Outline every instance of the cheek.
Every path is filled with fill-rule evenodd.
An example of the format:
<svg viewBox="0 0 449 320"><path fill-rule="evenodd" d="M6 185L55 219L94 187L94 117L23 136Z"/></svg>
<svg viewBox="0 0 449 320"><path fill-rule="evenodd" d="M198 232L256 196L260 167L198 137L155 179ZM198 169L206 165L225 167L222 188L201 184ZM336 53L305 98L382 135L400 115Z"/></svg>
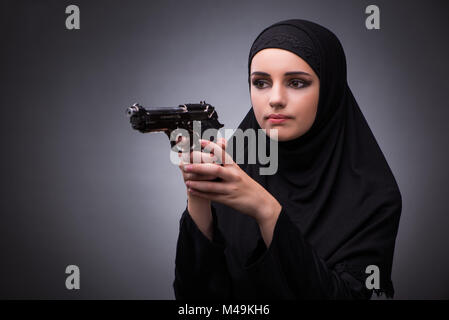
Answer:
<svg viewBox="0 0 449 320"><path fill-rule="evenodd" d="M305 133L312 125L315 119L317 110L318 102L318 95L313 90L309 93L305 94L300 97L298 97L293 101L297 101L294 106L295 111L296 119L295 119L298 124L300 128L301 133Z"/></svg>
<svg viewBox="0 0 449 320"><path fill-rule="evenodd" d="M268 103L267 99L263 95L255 93L252 90L251 95L251 99L254 112L257 121L261 127L262 128L264 128L263 117L264 116L266 112L264 109Z"/></svg>

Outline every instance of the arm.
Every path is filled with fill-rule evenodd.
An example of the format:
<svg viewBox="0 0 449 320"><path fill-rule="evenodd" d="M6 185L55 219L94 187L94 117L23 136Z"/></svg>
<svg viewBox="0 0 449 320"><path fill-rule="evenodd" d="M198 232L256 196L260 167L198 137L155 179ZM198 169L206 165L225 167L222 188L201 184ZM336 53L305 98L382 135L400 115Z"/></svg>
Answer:
<svg viewBox="0 0 449 320"><path fill-rule="evenodd" d="M270 193L266 193L264 197L259 200L259 206L257 210L258 214L255 217L260 229L262 237L267 247L269 247L271 243L275 226L280 213L282 209L282 207L278 201Z"/></svg>
<svg viewBox="0 0 449 320"><path fill-rule="evenodd" d="M211 204L210 200L204 199L188 193L188 202L187 207L181 218L179 236L177 245L174 288L176 299L194 299L198 298L203 299L226 298L231 296L231 283L224 252L226 246L225 240L218 227L215 209ZM202 180L213 179L213 176L189 174L183 171L184 165L181 160L180 167L185 182L197 179ZM202 161L209 161L202 155L201 157Z"/></svg>
<svg viewBox="0 0 449 320"><path fill-rule="evenodd" d="M211 211L211 227L213 235L213 241L206 237L193 220L188 208L184 211L180 220L180 228L177 246L175 265L175 278L173 285L176 299L228 299L231 295L231 281L226 262L224 251L226 246L224 238L218 227L215 211L214 207L208 206Z"/></svg>
<svg viewBox="0 0 449 320"><path fill-rule="evenodd" d="M263 239L259 243L250 262L245 266L252 281L257 293L265 294L265 298L296 299L304 298L333 299L354 298L367 299L373 293L364 287L364 281L360 275L361 266L367 267L361 259L360 251L351 256L350 264L351 272L347 272L345 265L347 261L339 261L331 269L310 244L306 241L301 232L288 217L286 211L269 192L253 179L246 174L230 157L226 152L212 142L201 140L202 145L206 148L211 148L218 159L225 158L223 167L207 164L195 164L185 167L186 171L192 173L213 175L223 179L219 182L211 181L190 181L186 183L190 194L221 203L253 218L258 222ZM368 233L370 238L364 249L365 256L364 261L372 261L373 248L376 261L386 255L382 245L374 248L368 244L375 242L384 236L376 230L372 230ZM389 226L383 232L389 232ZM354 274L352 267L357 269Z"/></svg>
<svg viewBox="0 0 449 320"><path fill-rule="evenodd" d="M318 255L314 249L305 239L299 229L290 219L285 208L282 208L277 217L274 227L269 224L260 226L262 235L269 235L260 240L257 247L247 262L245 268L253 283L261 293L265 294L267 298L290 299L367 299L371 298L371 292L359 281L343 270L331 270ZM272 238L267 248L265 239L270 237L270 233Z"/></svg>
<svg viewBox="0 0 449 320"><path fill-rule="evenodd" d="M206 200L192 195L188 195L188 212L190 216L193 220L200 231L211 241L213 240L213 219L211 211L211 205L210 200Z"/></svg>

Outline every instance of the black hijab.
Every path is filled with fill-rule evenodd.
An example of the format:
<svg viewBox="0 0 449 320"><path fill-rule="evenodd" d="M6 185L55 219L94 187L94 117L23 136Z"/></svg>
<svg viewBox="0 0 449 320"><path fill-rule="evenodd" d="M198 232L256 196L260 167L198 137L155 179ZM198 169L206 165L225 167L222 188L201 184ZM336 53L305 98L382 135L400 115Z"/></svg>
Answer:
<svg viewBox="0 0 449 320"><path fill-rule="evenodd" d="M365 270L368 265L379 266L381 288L376 292L385 292L388 297L392 297L394 292L391 276L392 263L396 236L402 207L401 195L394 177L347 83L345 54L339 40L331 31L315 23L303 20L295 19L278 22L264 29L251 46L248 62L248 81L251 89L249 76L251 61L255 54L264 48L281 48L295 53L308 63L320 79L319 103L316 118L312 126L305 134L294 140L278 142L278 172L273 175L259 175L260 164L238 164L246 173L258 182L286 208L290 218L302 232L304 236L330 268L340 267L365 284L366 276ZM220 225L232 248L237 252L237 261L243 264L261 236L258 226L253 219L219 203L214 203ZM239 126L241 130L261 129L251 108ZM232 137L228 147L233 148ZM264 135L268 142L270 138Z"/></svg>

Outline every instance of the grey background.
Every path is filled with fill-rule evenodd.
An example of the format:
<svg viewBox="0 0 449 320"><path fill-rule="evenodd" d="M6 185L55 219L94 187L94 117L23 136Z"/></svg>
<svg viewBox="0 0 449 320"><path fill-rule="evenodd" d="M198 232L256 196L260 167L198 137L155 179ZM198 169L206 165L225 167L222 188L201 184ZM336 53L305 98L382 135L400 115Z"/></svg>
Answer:
<svg viewBox="0 0 449 320"><path fill-rule="evenodd" d="M393 275L397 299L449 299L448 221L447 187L448 175L448 82L447 5L442 1L233 1L109 1L1 1L1 125L2 159L0 240L0 298L63 299L173 299L174 260L180 216L186 204L185 189L179 169L169 161L169 142L164 134L142 134L132 129L124 113L125 108L136 101L148 106L171 106L204 100L217 107L220 120L228 128L236 128L250 107L247 80L247 58L252 42L263 28L282 19L302 18L318 22L332 30L342 42L347 58L349 84L396 177L403 196L403 211L396 245ZM65 6L77 3L81 12L81 30L65 30ZM65 267L70 264L79 265L81 272L81 290L65 290ZM365 8L370 4L378 5L381 12L381 29L370 31L365 28Z"/></svg>

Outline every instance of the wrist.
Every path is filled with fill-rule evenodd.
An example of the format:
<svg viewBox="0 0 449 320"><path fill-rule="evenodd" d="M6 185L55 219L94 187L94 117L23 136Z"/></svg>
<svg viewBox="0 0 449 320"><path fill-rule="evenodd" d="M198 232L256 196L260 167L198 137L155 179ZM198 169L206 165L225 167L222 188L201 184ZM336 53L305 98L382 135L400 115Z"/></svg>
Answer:
<svg viewBox="0 0 449 320"><path fill-rule="evenodd" d="M270 193L269 196L258 202L259 205L257 211L256 220L259 225L263 225L272 224L276 221L282 209L282 207L278 201Z"/></svg>
<svg viewBox="0 0 449 320"><path fill-rule="evenodd" d="M210 205L211 201L210 199L203 198L199 196L191 195L193 194L188 193L188 201L190 202L194 202L203 205Z"/></svg>
<svg viewBox="0 0 449 320"><path fill-rule="evenodd" d="M208 239L212 241L213 233L213 228L212 224L213 220L211 209L211 204L210 200L194 196L189 195L188 198L188 206L187 204L189 214L199 229Z"/></svg>

